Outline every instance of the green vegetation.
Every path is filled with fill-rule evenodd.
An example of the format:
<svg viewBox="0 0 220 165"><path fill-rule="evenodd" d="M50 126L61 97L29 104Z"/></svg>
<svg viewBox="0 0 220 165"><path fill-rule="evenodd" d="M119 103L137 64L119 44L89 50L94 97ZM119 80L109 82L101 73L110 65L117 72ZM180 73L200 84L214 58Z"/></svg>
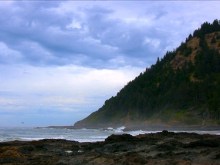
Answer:
<svg viewBox="0 0 220 165"><path fill-rule="evenodd" d="M162 122L174 123L174 122L186 124L200 124L205 121L213 121L213 123L220 123L220 49L218 45L220 44L220 22L216 20L211 24L206 22L202 26L186 39L186 42L181 44L176 50L166 53L164 57L161 60L158 58L157 62L129 83L115 96L106 101L102 107L85 119L77 123L76 126L97 125L110 125L113 123L126 123L151 121L158 119ZM207 35L212 35L212 39L208 39ZM197 45L196 39L200 40Z"/></svg>

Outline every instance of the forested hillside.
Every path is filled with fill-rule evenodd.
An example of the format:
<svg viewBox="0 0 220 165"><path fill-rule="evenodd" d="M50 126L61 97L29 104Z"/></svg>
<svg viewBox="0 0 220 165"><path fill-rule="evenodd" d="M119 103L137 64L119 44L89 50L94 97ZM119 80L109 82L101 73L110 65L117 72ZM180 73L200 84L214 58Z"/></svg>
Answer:
<svg viewBox="0 0 220 165"><path fill-rule="evenodd" d="M83 127L102 127L122 125L129 125L141 123L150 124L165 124L202 125L216 125L220 124L220 20L216 20L211 24L206 22L192 34L176 49L166 53L162 59L158 59L156 63L142 73L132 81L127 84L116 96L107 100L101 108L83 120L76 123L74 126L78 128Z"/></svg>

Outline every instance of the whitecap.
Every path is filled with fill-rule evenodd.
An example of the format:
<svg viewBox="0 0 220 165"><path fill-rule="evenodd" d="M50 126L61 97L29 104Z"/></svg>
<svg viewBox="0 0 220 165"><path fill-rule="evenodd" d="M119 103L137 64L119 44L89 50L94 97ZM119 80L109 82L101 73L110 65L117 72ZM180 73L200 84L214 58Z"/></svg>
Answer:
<svg viewBox="0 0 220 165"><path fill-rule="evenodd" d="M124 126L122 126L117 128L113 131L116 133L123 133L125 128L127 127Z"/></svg>
<svg viewBox="0 0 220 165"><path fill-rule="evenodd" d="M66 152L66 153L70 154L74 151L68 150L64 152Z"/></svg>

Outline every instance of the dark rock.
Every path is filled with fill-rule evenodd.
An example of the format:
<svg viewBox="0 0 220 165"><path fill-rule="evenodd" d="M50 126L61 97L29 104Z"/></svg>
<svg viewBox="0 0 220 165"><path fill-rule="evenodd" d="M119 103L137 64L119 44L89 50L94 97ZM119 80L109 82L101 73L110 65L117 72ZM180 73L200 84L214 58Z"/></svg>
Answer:
<svg viewBox="0 0 220 165"><path fill-rule="evenodd" d="M140 165L144 164L148 165L173 165L171 164L184 165L194 164L201 165L220 165L219 161L220 157L220 136L214 135L201 135L189 133L175 133L164 131L159 133L140 135L135 137L126 134L122 135L110 135L104 142L88 143L80 143L72 141L62 140L44 140L28 142L22 142L16 141L12 142L0 143L0 164L3 165L58 165L104 165Z"/></svg>
<svg viewBox="0 0 220 165"><path fill-rule="evenodd" d="M167 151L172 151L178 148L179 147L183 147L184 145L182 143L175 140L171 141L170 141L160 144L158 144L157 147L158 150Z"/></svg>
<svg viewBox="0 0 220 165"><path fill-rule="evenodd" d="M124 142L127 141L125 142L133 141L137 140L137 138L132 136L133 135L127 134L124 134L120 135L112 135L107 138L106 138L105 142L109 143L110 142Z"/></svg>
<svg viewBox="0 0 220 165"><path fill-rule="evenodd" d="M193 148L196 147L219 147L220 145L220 141L218 140L219 141L215 140L217 141L213 140L197 140L199 141L192 142L187 145L187 147Z"/></svg>

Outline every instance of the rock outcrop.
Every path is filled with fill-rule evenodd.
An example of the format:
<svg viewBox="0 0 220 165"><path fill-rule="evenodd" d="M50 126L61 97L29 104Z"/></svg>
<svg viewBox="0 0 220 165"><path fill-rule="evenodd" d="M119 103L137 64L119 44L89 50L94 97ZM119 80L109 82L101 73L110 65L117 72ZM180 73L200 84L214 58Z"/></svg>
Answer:
<svg viewBox="0 0 220 165"><path fill-rule="evenodd" d="M148 165L173 165L171 164L180 165L220 165L220 136L214 135L200 135L193 133L176 133L165 131L154 134L147 134L139 135L134 137L130 135L112 135L103 142L89 143L79 143L74 141L58 140L45 140L26 142L17 141L0 143L0 164L4 165L77 165L81 164L86 165L141 165L145 164Z"/></svg>

